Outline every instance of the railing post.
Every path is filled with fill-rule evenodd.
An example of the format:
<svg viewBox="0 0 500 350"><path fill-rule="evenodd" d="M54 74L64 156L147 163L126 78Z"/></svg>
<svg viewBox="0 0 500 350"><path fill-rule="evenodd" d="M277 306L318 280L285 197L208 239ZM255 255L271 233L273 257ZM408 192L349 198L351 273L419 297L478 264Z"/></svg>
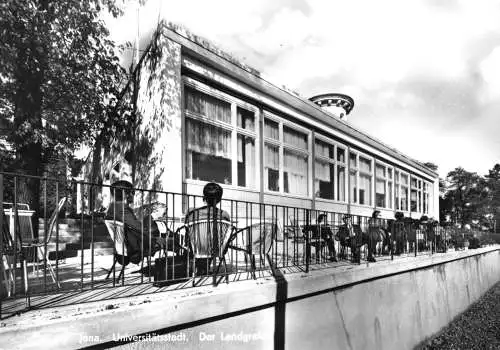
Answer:
<svg viewBox="0 0 500 350"><path fill-rule="evenodd" d="M310 244L308 231L307 229L305 233L304 231L304 235L306 244L306 273L310 272L309 271L310 259ZM309 227L310 223L310 210L308 209L306 209L306 223L305 227Z"/></svg>
<svg viewBox="0 0 500 350"><path fill-rule="evenodd" d="M4 266L3 260L4 258L4 234L3 230L4 226L3 218L4 220L3 198L3 174L0 173L0 228L2 235L0 239L0 256L1 260L0 262L2 265L0 268L3 272ZM0 285L3 290L4 287L4 283L7 282L3 280L3 273L0 273ZM0 296L0 321L2 318L2 303L3 297Z"/></svg>
<svg viewBox="0 0 500 350"><path fill-rule="evenodd" d="M217 252L219 248L218 245L218 231L217 222L218 218L217 211L217 205L214 200L211 204L213 216L213 226L212 230L213 238L212 255L213 273L213 279L212 284L215 286L217 283L217 270L216 272L217 266Z"/></svg>

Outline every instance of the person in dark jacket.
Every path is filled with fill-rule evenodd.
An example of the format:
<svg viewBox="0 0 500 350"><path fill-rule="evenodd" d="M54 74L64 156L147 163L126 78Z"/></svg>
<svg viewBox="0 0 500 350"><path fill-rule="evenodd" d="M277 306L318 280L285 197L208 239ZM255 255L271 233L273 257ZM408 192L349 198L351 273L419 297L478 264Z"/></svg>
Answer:
<svg viewBox="0 0 500 350"><path fill-rule="evenodd" d="M111 190L111 202L107 211L106 216L106 220L115 220L124 223L125 233L125 243L130 261L135 264L139 263L143 257L150 255L152 256L158 251L165 248L165 240L160 237L158 229L156 225L151 225L151 232L148 225L142 225L140 220L138 220L133 210L129 205L132 201L133 192L131 183L125 180L121 180L113 183Z"/></svg>

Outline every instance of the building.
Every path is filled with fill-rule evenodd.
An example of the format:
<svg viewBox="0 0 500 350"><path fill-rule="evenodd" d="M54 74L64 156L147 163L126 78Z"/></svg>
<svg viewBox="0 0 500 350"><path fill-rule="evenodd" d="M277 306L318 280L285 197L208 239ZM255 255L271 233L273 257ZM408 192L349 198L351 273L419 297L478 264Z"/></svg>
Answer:
<svg viewBox="0 0 500 350"><path fill-rule="evenodd" d="M376 209L381 211L382 217L392 218L397 210L416 219L423 215L439 218L438 175L427 167L355 128L346 120L354 105L353 99L343 94L327 94L305 99L292 92L268 82L260 73L236 60L204 40L175 25L162 23L159 27L140 62L137 72L137 111L141 121L138 127L136 146L135 186L177 193L200 195L206 181L216 181L224 187L224 198L323 210L368 216ZM117 158L110 162L117 171L122 160Z"/></svg>

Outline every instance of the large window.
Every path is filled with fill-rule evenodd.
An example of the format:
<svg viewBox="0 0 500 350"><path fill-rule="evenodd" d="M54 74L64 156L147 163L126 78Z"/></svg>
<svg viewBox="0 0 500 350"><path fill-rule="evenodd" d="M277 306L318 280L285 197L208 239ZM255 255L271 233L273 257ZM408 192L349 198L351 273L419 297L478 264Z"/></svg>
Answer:
<svg viewBox="0 0 500 350"><path fill-rule="evenodd" d="M267 116L264 122L264 172L265 186L266 190L304 196L309 194L308 186L309 182L309 132L285 122L278 118L271 118Z"/></svg>
<svg viewBox="0 0 500 350"><path fill-rule="evenodd" d="M408 202L409 182L409 176L408 174L400 173L400 201L400 209L403 211L408 211Z"/></svg>
<svg viewBox="0 0 500 350"><path fill-rule="evenodd" d="M382 208L392 208L392 168L378 162L375 167L375 196L376 206Z"/></svg>
<svg viewBox="0 0 500 350"><path fill-rule="evenodd" d="M423 185L422 180L412 176L411 179L410 205L411 212L415 212L422 213L422 201Z"/></svg>
<svg viewBox="0 0 500 350"><path fill-rule="evenodd" d="M349 174L351 202L363 205L372 205L372 187L373 171L372 160L365 157L355 152L351 152L349 156Z"/></svg>
<svg viewBox="0 0 500 350"><path fill-rule="evenodd" d="M345 159L345 149L317 138L315 141L315 188L315 195L319 198L342 201L345 201L345 186L346 182Z"/></svg>
<svg viewBox="0 0 500 350"><path fill-rule="evenodd" d="M430 213L429 212L429 203L430 195L429 197L430 188L430 184L426 182L424 182L423 193L423 212L426 214Z"/></svg>
<svg viewBox="0 0 500 350"><path fill-rule="evenodd" d="M257 145L256 114L252 107L239 102L224 94L188 79L185 86L185 136L186 158L186 177L193 180L212 181L224 184L252 188L256 188L257 171L256 150Z"/></svg>

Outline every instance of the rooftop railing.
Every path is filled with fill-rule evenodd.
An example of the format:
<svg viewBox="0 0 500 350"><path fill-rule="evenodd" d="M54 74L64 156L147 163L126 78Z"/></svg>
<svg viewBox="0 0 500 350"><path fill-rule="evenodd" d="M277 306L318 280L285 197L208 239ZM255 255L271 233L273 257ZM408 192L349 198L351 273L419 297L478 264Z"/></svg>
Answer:
<svg viewBox="0 0 500 350"><path fill-rule="evenodd" d="M2 259L0 308L2 300L25 297L28 305L31 297L46 294L148 284L155 286L173 286L183 288L273 276L278 270L308 272L315 269L388 259L446 252L453 245L457 247L465 246L465 235L442 227L412 220L397 221L280 205L223 199L218 203L207 203L202 196L126 187L102 185L80 181L68 181L0 172L0 225L3 235L0 245Z"/></svg>

